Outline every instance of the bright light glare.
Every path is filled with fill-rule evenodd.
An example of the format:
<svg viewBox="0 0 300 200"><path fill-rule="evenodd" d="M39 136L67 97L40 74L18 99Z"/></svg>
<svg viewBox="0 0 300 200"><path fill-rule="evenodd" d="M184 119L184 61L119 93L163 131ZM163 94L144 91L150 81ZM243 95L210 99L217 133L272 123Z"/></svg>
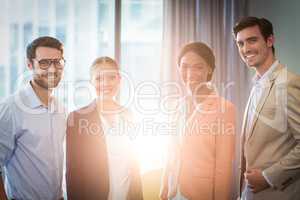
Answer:
<svg viewBox="0 0 300 200"><path fill-rule="evenodd" d="M138 120L139 130L138 135L134 141L134 149L139 160L141 172L143 174L150 171L155 170L162 169L165 161L166 152L167 150L168 136L165 131L161 129L160 125L165 123L165 119L162 115L158 117L156 114L155 118L155 122L151 125L149 121L146 125L143 121L146 117L141 115L139 122ZM140 128L143 127L145 128Z"/></svg>

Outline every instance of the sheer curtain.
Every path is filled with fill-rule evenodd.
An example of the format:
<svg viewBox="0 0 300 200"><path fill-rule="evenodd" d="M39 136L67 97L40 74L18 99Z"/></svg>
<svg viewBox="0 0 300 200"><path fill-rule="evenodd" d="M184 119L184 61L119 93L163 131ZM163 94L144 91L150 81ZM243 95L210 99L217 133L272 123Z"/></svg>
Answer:
<svg viewBox="0 0 300 200"><path fill-rule="evenodd" d="M216 85L221 96L225 97L234 103L237 110L236 155L234 173L236 177L238 171L239 145L240 130L244 108L249 93L250 73L241 61L232 35L232 29L237 20L241 17L247 15L247 0L194 0L178 1L166 0L164 3L164 22L163 45L161 75L162 81L174 81L178 82L179 78L177 69L177 58L180 48L186 43L194 41L201 41L206 43L212 48L216 58L216 68L214 74L213 81ZM234 180L234 186L238 180ZM233 187L234 191L237 188Z"/></svg>

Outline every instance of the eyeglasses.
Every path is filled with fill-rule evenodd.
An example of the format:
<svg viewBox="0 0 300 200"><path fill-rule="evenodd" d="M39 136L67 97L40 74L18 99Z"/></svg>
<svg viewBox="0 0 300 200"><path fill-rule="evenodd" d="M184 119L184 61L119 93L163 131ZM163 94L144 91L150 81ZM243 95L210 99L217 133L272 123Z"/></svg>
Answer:
<svg viewBox="0 0 300 200"><path fill-rule="evenodd" d="M42 60L33 59L36 60L38 63L40 68L44 70L48 69L52 64L58 69L63 69L65 65L66 60L62 58L60 59L40 59Z"/></svg>

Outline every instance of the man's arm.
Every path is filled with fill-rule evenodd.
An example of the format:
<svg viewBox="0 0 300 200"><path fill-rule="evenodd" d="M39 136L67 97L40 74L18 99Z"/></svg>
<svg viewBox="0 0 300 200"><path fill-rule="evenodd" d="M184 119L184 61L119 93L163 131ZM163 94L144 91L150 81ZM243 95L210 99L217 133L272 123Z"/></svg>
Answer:
<svg viewBox="0 0 300 200"><path fill-rule="evenodd" d="M12 115L11 109L7 103L6 102L2 102L1 104L0 102L0 168L7 162L12 154L13 151L15 147L15 139L14 135L16 131L15 132L15 127ZM8 199L6 195L4 186L2 173L2 169L0 169L0 199L4 199L4 200Z"/></svg>
<svg viewBox="0 0 300 200"><path fill-rule="evenodd" d="M291 149L289 153L276 163L272 166L268 168L263 171L264 174L272 184L276 188L281 189L287 186L291 182L292 182L294 178L300 175L300 76L296 75L290 75L293 76L289 81L287 88L287 120L288 130L292 135L295 141L295 145L293 149Z"/></svg>

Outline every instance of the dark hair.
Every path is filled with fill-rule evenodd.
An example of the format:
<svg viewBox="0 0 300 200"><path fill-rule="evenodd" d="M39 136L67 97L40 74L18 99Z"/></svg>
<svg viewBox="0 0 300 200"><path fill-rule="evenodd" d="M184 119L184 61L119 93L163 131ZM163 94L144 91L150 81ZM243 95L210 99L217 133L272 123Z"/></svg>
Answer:
<svg viewBox="0 0 300 200"><path fill-rule="evenodd" d="M206 62L212 70L212 73L208 75L207 81L208 80L209 82L212 78L213 73L215 68L215 57L210 47L208 47L205 43L199 42L191 42L193 43L186 44L182 49L179 55L178 60L178 65L180 65L180 62L182 58L185 54L189 52L193 52L202 57Z"/></svg>
<svg viewBox="0 0 300 200"><path fill-rule="evenodd" d="M26 50L27 58L28 59L31 61L32 61L32 59L36 57L36 49L39 47L47 47L54 48L61 51L62 55L64 51L63 49L63 45L58 39L48 36L42 36L44 37L40 37L34 40L29 44L28 45Z"/></svg>
<svg viewBox="0 0 300 200"><path fill-rule="evenodd" d="M249 27L258 26L259 29L261 33L265 40L266 41L270 36L274 35L272 23L268 20L264 18L259 18L250 16L242 18L240 21L239 20L236 24L233 29L233 33L235 38L237 37L238 32L239 32L244 29ZM275 53L275 49L273 45L272 48L273 53Z"/></svg>
<svg viewBox="0 0 300 200"><path fill-rule="evenodd" d="M112 58L107 56L102 56L104 57L99 57L94 60L90 68L90 74L92 74L92 71L98 67L98 65L107 64L105 65L110 65L116 67L116 69L119 69L119 67L116 61Z"/></svg>

